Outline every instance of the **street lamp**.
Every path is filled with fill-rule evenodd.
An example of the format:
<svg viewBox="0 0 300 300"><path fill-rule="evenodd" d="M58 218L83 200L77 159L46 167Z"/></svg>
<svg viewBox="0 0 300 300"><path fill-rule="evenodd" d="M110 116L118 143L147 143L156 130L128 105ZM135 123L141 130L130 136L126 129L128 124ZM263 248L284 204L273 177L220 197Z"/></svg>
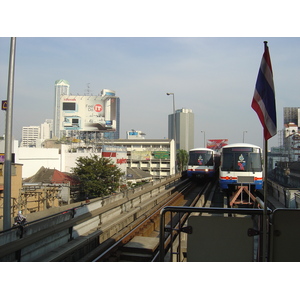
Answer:
<svg viewBox="0 0 300 300"><path fill-rule="evenodd" d="M176 123L175 106L175 98L174 93L166 93L168 96L171 95L173 96L173 135L175 147L174 155L175 154L174 160L175 164L174 173L176 174L177 157L176 156L177 151L176 134Z"/></svg>
<svg viewBox="0 0 300 300"><path fill-rule="evenodd" d="M173 96L173 132L175 145L175 149L177 150L176 139L176 122L175 118L176 120L175 115L176 117L175 112L175 98L174 93L166 93L168 96L171 95Z"/></svg>
<svg viewBox="0 0 300 300"><path fill-rule="evenodd" d="M204 148L206 148L205 142L206 143L205 135L205 131L201 131L201 133L204 133Z"/></svg>
<svg viewBox="0 0 300 300"><path fill-rule="evenodd" d="M247 133L247 131L243 131L243 142L244 144L245 137L245 133Z"/></svg>

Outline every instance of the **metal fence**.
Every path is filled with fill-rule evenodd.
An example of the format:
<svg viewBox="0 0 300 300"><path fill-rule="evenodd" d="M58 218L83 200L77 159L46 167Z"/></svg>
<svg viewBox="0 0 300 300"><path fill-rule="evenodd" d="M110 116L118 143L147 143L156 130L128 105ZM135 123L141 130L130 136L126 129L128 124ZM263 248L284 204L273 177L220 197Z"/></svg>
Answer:
<svg viewBox="0 0 300 300"><path fill-rule="evenodd" d="M300 210L296 209L277 209L273 211L268 208L266 217L267 227L267 233L265 236L263 231L264 225L264 209L235 208L187 207L166 207L161 211L160 230L160 240L158 261L163 262L231 262L290 261L300 261ZM266 240L263 241L264 235Z"/></svg>

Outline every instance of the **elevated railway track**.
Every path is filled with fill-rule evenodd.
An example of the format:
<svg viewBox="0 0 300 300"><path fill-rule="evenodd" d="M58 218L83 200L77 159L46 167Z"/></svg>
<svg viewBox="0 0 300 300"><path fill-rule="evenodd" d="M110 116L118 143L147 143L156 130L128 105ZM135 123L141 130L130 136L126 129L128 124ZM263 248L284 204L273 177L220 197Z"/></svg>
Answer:
<svg viewBox="0 0 300 300"><path fill-rule="evenodd" d="M265 261L300 261L300 248L297 237L300 219L300 210L278 209L274 206L268 210L267 220L268 224L268 252L265 257L261 252L262 236L262 229L261 224L263 200L259 203L259 208L229 208L229 202L225 195L218 189L218 185L212 181L208 184L201 183L194 183L179 176L165 179L126 194L103 199L94 199L87 203L82 203L60 208L47 216L37 215L35 219L31 218L26 226L0 232L0 261L150 261ZM200 251L193 251L197 249L205 249L212 254L215 248L224 249L230 247L216 257L211 256L207 257ZM243 255L235 253L229 249L239 249L246 244ZM208 245L210 241L218 241L212 249ZM237 238L240 228L244 228L242 235Z"/></svg>
<svg viewBox="0 0 300 300"><path fill-rule="evenodd" d="M153 213L153 208L157 210L164 205L170 195L178 193L177 190L183 186L188 184L188 180L183 180L179 174L170 178L166 178L155 182L146 186L130 191L126 194L118 194L113 197L102 199L94 199L86 203L84 202L47 211L50 215L45 215L37 214L33 220L34 214L28 216L28 223L23 227L14 228L0 232L0 261L77 261L82 260L84 256L92 252L96 248L109 246L129 232Z"/></svg>
<svg viewBox="0 0 300 300"><path fill-rule="evenodd" d="M92 260L95 262L108 261L153 261L157 260L158 254L159 239L160 213L164 206L189 206L202 205L205 203L206 195L210 192L211 188L212 182L206 182L200 185L193 182L187 181L187 183L181 187L178 191L167 198L163 205L157 206L153 209L149 217L142 222L122 238L114 243L112 246ZM167 218L170 223L174 222L175 217L171 216Z"/></svg>

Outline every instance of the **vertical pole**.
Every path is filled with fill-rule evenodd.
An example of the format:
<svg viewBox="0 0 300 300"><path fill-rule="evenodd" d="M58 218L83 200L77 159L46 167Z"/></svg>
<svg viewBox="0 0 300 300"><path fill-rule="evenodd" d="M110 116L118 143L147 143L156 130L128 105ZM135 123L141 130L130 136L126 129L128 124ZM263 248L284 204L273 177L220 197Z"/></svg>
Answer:
<svg viewBox="0 0 300 300"><path fill-rule="evenodd" d="M174 133L175 149L175 175L177 172L177 137L176 118L175 101L175 96L173 92L173 106L174 122Z"/></svg>
<svg viewBox="0 0 300 300"><path fill-rule="evenodd" d="M268 235L267 233L268 229L267 216L267 171L268 173L267 166L267 150L268 144L267 140L265 140L264 147L264 153L263 157L264 163L263 162L264 168L264 204L263 223L263 260L264 262L267 261L267 247L268 243L267 239Z"/></svg>
<svg viewBox="0 0 300 300"><path fill-rule="evenodd" d="M6 117L5 140L5 151L4 174L4 198L3 221L3 229L5 230L11 228L11 169L12 147L12 121L13 101L14 79L15 58L16 38L11 38L10 55L9 69L8 80L7 103Z"/></svg>
<svg viewBox="0 0 300 300"><path fill-rule="evenodd" d="M170 95L172 95L173 99L173 134L175 145L175 159L174 174L176 174L177 160L177 145L176 132L177 134L176 129L176 119L175 102L175 97L174 93L165 93L169 96Z"/></svg>

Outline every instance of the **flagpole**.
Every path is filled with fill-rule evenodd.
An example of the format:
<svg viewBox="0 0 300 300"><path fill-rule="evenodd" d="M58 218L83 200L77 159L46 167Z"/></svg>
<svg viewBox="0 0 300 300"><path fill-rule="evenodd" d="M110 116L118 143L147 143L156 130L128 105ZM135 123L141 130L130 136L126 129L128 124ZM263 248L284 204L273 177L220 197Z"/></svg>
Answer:
<svg viewBox="0 0 300 300"><path fill-rule="evenodd" d="M268 141L266 140L264 140L264 152L263 156L264 176L264 203L263 222L263 261L266 262L267 260L268 255L267 254L267 243L268 245L267 239L268 235L267 233L268 229L267 214L267 175L268 172L267 167L267 153Z"/></svg>
<svg viewBox="0 0 300 300"><path fill-rule="evenodd" d="M264 51L259 70L251 106L256 112L263 127L264 144L263 159L263 184L264 202L262 226L262 239L263 237L262 246L262 260L267 262L269 249L268 246L269 235L268 230L268 214L267 216L268 209L267 205L268 199L267 200L268 192L267 194L268 184L268 162L267 158L268 148L268 139L277 134L277 128L275 94L272 66L267 41L264 41Z"/></svg>
<svg viewBox="0 0 300 300"><path fill-rule="evenodd" d="M263 222L263 262L267 262L268 252L267 254L268 248L267 250L268 240L267 242L268 237L267 230L268 232L267 212L267 180L268 176L267 163L268 141L265 137L265 134L264 137L264 153L263 157L264 161L263 163L264 169L264 203ZM267 41L264 41L264 52L266 52L267 48Z"/></svg>

